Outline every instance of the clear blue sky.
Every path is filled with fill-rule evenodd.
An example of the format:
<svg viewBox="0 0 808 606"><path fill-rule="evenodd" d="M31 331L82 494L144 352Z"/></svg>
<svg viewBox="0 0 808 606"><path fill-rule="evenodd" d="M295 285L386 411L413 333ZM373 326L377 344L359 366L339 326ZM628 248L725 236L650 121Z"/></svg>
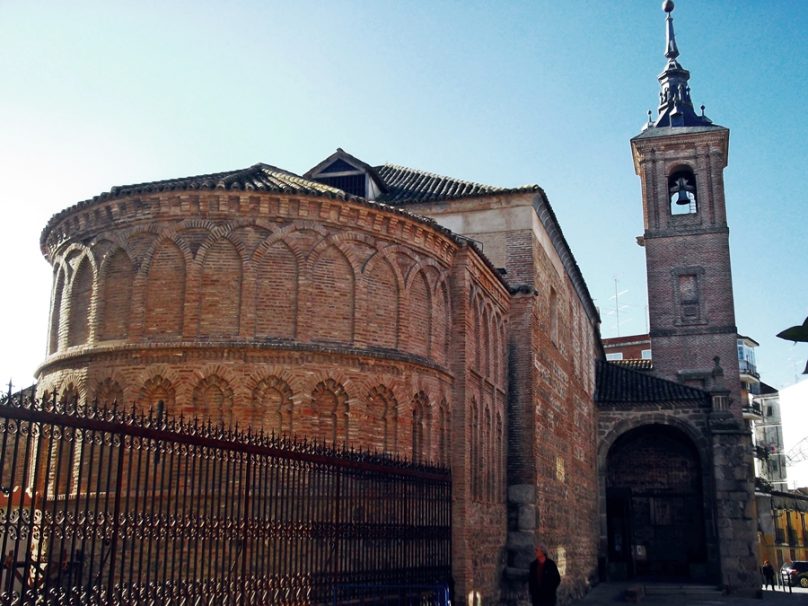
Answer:
<svg viewBox="0 0 808 606"><path fill-rule="evenodd" d="M4 233L0 241L2 269L0 380L26 385L44 356L51 274L38 249L39 235L50 215L118 185L232 169L264 161L300 174L340 147L371 164L390 162L503 187L536 182L545 189L603 317L602 335L615 337L615 279L620 296L620 335L646 331L645 256L634 240L642 231L640 185L632 166L629 139L640 131L648 109L657 109L658 75L664 64L664 15L657 0L489 2L277 1L205 2L132 1L0 2L0 174ZM773 337L782 328L802 322L808 312L808 246L806 242L806 97L808 2L676 0L675 25L681 65L690 70L693 99L715 123L731 128L730 161L726 177L738 330L758 340L758 366L764 380L778 388L793 383L808 358L808 345L792 346Z"/></svg>

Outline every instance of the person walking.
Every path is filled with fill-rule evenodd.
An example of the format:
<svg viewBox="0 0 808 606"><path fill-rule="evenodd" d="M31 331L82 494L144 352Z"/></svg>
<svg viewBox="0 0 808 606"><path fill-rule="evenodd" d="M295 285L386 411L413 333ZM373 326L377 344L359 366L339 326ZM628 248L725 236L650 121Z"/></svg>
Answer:
<svg viewBox="0 0 808 606"><path fill-rule="evenodd" d="M529 589L532 606L556 606L556 591L560 583L560 577L557 566L553 560L548 557L548 548L543 544L539 544L535 550L536 559L530 564L529 579Z"/></svg>
<svg viewBox="0 0 808 606"><path fill-rule="evenodd" d="M775 576L775 572L773 567L769 561L765 560L761 569L764 579L764 590L771 584L772 590L775 590L775 584L774 586Z"/></svg>

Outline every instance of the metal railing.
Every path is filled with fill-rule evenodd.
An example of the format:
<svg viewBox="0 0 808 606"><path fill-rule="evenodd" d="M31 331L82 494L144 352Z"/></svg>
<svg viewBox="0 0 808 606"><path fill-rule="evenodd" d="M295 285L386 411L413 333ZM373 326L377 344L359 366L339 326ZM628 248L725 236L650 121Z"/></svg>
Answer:
<svg viewBox="0 0 808 606"><path fill-rule="evenodd" d="M759 374L757 372L755 364L750 362L747 360L739 359L739 370L741 374L747 374L759 378Z"/></svg>
<svg viewBox="0 0 808 606"><path fill-rule="evenodd" d="M59 603L108 604L149 603L332 604L334 587L349 585L425 585L451 582L451 479L448 470L300 441L296 441L157 414L17 397L0 402L0 551L3 557L0 604Z"/></svg>
<svg viewBox="0 0 808 606"><path fill-rule="evenodd" d="M407 585L403 584L383 585L348 585L334 586L333 593L333 606L348 604L354 604L358 606L450 606L450 588L448 584L428 585Z"/></svg>

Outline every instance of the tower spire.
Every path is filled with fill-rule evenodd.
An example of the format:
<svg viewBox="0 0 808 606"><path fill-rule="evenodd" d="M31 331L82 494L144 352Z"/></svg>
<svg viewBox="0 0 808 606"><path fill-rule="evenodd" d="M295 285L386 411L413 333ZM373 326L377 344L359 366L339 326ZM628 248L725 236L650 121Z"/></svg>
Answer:
<svg viewBox="0 0 808 606"><path fill-rule="evenodd" d="M689 83L690 72L682 67L677 60L679 53L675 38L672 14L675 3L671 0L665 0L662 5L662 9L666 14L666 44L665 55L667 62L663 72L658 77L660 85L658 117L652 126L659 127L705 126L713 124L704 114L698 115L695 110L692 102Z"/></svg>
<svg viewBox="0 0 808 606"><path fill-rule="evenodd" d="M673 24L672 13L674 6L673 1L669 0L663 4L663 11L667 12L666 23L666 49L665 56L670 60L674 60L680 55L676 44Z"/></svg>

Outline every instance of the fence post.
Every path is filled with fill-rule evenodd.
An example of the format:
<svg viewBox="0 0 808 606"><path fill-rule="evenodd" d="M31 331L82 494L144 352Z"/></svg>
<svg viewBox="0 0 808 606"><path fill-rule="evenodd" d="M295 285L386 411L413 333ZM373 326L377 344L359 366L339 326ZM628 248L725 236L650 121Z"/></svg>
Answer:
<svg viewBox="0 0 808 606"><path fill-rule="evenodd" d="M114 576L119 527L119 518L121 494L125 444L125 436L121 434L118 456L114 506L112 535L109 556L109 575L107 587L107 599L112 604L112 594L114 586ZM114 441L112 437L110 441Z"/></svg>
<svg viewBox="0 0 808 606"><path fill-rule="evenodd" d="M244 599L243 603L247 605L247 589L245 586L247 578L248 546L250 523L249 519L250 513L250 497L251 483L252 453L248 452L246 454L247 459L246 464L246 474L244 486L244 529L242 539L242 546L241 555L242 559L241 574L241 587L244 592L242 595Z"/></svg>

